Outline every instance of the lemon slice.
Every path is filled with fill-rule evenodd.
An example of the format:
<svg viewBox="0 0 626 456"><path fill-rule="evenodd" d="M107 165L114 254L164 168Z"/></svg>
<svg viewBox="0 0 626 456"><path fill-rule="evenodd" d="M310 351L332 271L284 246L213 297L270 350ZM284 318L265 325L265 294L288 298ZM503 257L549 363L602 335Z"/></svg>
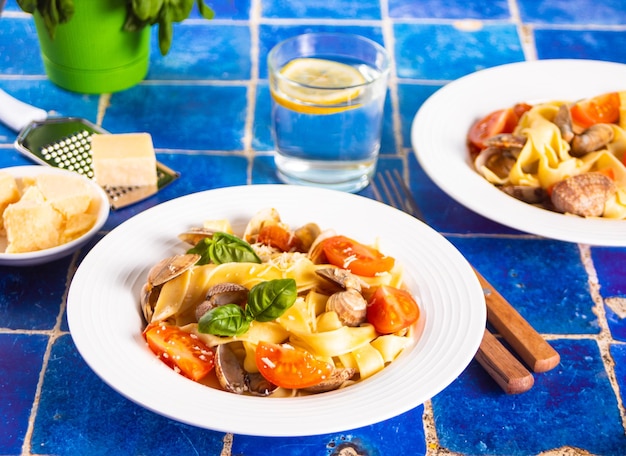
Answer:
<svg viewBox="0 0 626 456"><path fill-rule="evenodd" d="M330 60L314 58L298 58L291 61L280 70L280 75L285 79L280 79L277 84L277 88L272 90L272 95L277 102L288 108L298 112L308 113L327 114L356 108L359 104L351 105L344 105L349 101L357 98L363 89L359 87L367 81L364 77L356 68L349 65Z"/></svg>

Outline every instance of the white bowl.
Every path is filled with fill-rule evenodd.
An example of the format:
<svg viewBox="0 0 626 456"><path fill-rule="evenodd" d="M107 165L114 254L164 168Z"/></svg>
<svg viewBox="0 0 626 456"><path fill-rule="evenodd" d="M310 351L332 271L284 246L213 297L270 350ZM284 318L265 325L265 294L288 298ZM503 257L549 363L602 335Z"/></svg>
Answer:
<svg viewBox="0 0 626 456"><path fill-rule="evenodd" d="M90 238L94 236L107 220L110 209L109 200L104 190L93 181L74 172L46 166L36 165L31 166L21 166L5 168L0 170L17 178L34 177L43 174L56 174L73 176L84 180L91 187L99 202L96 222L90 230L78 238L64 244L54 247L37 251L20 253L4 253L5 246L1 248L0 257L0 265L15 266L30 266L45 263L56 260L71 254L85 244Z"/></svg>
<svg viewBox="0 0 626 456"><path fill-rule="evenodd" d="M218 189L189 195L160 204L133 217L113 230L93 248L81 263L71 283L67 301L67 314L70 331L77 348L90 367L111 387L143 407L173 419L200 427L234 433L270 436L294 436L330 433L364 426L393 417L423 403L445 388L465 369L478 349L485 328L486 308L481 287L469 264L448 241L422 222L389 206L357 195L311 187L282 185L253 185ZM288 398L264 398L232 394L191 381L166 366L150 351L142 337L143 322L139 304L140 293L150 268L161 259L185 251L188 247L178 239L177 234L208 219L228 219L236 233L242 234L248 220L260 210L275 207L284 222L295 227L311 222L366 243L378 242L382 251L394 257L404 268L406 284L419 299L423 326L415 344L404 351L391 365L364 381L343 389L311 396Z"/></svg>
<svg viewBox="0 0 626 456"><path fill-rule="evenodd" d="M467 133L474 122L491 112L521 102L534 103L552 100L575 100L625 88L626 64L599 61L558 59L522 62L504 65L476 72L449 83L435 93L422 105L414 119L411 132L412 146L423 169L441 189L461 204L484 217L518 230L563 241L606 246L626 246L626 221L600 218L586 218L554 212L525 203L506 194L476 172L470 160L466 144Z"/></svg>

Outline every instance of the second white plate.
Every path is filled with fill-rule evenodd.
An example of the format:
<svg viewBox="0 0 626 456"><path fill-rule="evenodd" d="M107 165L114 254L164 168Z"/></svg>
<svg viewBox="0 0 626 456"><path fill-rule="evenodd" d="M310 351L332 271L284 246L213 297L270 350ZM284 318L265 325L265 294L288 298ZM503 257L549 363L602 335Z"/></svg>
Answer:
<svg viewBox="0 0 626 456"><path fill-rule="evenodd" d="M581 60L544 60L509 64L476 72L448 84L431 96L420 108L413 121L411 133L412 146L424 170L439 187L457 201L478 214L507 226L529 233L565 241L595 245L626 246L626 221L602 219L589 219L556 213L529 205L505 194L475 172L468 155L466 137L471 124L495 110L508 107L520 102L530 103L551 100L575 100L612 91L626 90L626 65L608 62Z"/></svg>

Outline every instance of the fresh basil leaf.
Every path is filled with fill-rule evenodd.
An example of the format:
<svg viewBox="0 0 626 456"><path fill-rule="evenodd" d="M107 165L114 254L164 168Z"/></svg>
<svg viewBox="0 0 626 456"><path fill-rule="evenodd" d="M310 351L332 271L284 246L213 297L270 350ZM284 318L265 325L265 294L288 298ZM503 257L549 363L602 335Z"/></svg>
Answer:
<svg viewBox="0 0 626 456"><path fill-rule="evenodd" d="M246 308L246 314L249 319L254 319L260 322L265 322L272 321L279 317L296 302L297 294L297 289L295 279L287 278L289 279L277 279L260 283L254 286L250 291Z"/></svg>
<svg viewBox="0 0 626 456"><path fill-rule="evenodd" d="M235 236L224 232L215 232L212 237L211 244L209 248L209 254L213 263L220 264L231 262L240 262L261 263L262 261L254 251L250 244Z"/></svg>
<svg viewBox="0 0 626 456"><path fill-rule="evenodd" d="M248 331L250 325L250 321L246 317L244 310L239 306L235 304L227 304L215 308L209 311L202 316L198 323L198 330L202 333L207 333L220 336L236 336L241 335Z"/></svg>
<svg viewBox="0 0 626 456"><path fill-rule="evenodd" d="M212 242L210 238L205 238L200 241L193 247L186 252L189 254L197 254L201 257L195 265L203 265L211 263L211 258L209 253L210 247Z"/></svg>

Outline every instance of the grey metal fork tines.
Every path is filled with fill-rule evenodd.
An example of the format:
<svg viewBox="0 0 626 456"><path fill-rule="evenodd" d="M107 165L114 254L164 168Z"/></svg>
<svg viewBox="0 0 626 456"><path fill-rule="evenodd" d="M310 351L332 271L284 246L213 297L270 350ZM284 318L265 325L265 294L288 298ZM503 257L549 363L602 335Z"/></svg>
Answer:
<svg viewBox="0 0 626 456"><path fill-rule="evenodd" d="M379 201L399 209L415 217L420 220L424 221L423 213L414 199L400 172L396 169L390 170L379 171L375 176L372 182L372 190L376 199Z"/></svg>

